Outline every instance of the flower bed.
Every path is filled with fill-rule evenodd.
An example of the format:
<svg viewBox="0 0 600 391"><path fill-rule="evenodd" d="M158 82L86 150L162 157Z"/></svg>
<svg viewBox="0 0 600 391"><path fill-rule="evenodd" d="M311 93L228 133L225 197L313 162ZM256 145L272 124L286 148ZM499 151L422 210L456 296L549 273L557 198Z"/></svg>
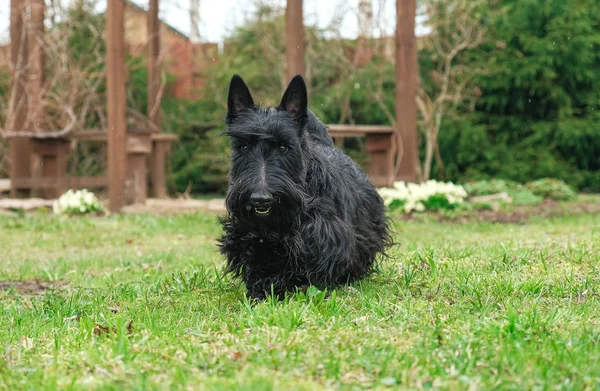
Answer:
<svg viewBox="0 0 600 391"><path fill-rule="evenodd" d="M463 203L468 194L463 187L449 182L438 182L434 180L430 180L420 184L410 183L406 184L404 181L395 182L392 188L381 188L377 190L383 199L386 206L391 210L402 209L404 213L419 212L427 210L451 210L456 208Z"/></svg>

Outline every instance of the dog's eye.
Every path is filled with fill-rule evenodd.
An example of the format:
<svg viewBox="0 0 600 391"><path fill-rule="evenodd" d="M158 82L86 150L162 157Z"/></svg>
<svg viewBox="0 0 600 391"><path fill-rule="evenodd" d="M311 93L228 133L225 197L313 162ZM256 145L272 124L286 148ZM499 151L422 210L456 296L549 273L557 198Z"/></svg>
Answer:
<svg viewBox="0 0 600 391"><path fill-rule="evenodd" d="M278 149L280 152L284 152L287 151L288 147L284 145L279 145Z"/></svg>
<svg viewBox="0 0 600 391"><path fill-rule="evenodd" d="M248 145L245 145L241 146L240 150L243 152L245 152L249 151L250 147Z"/></svg>

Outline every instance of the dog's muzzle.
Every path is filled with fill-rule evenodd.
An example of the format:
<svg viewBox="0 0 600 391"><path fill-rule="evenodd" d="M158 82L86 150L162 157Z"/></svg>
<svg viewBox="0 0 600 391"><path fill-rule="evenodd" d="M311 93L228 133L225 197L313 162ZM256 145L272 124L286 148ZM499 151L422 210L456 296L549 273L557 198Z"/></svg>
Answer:
<svg viewBox="0 0 600 391"><path fill-rule="evenodd" d="M252 193L250 197L250 203L246 207L248 211L253 210L256 215L261 216L265 216L269 215L271 211L271 207L273 203L273 199L272 195L266 192L260 192L258 193Z"/></svg>

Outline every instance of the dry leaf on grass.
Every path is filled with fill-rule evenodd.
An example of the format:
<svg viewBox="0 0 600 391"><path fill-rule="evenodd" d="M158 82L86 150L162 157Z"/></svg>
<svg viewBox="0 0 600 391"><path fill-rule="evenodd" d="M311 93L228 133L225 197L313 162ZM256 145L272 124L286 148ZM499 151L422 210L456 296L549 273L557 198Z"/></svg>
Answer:
<svg viewBox="0 0 600 391"><path fill-rule="evenodd" d="M32 349L33 347L33 339L31 338L25 337L21 337L20 342L21 346L22 346L27 350Z"/></svg>
<svg viewBox="0 0 600 391"><path fill-rule="evenodd" d="M121 307L119 306L116 306L112 307L108 307L108 310L114 313L120 313L121 311Z"/></svg>
<svg viewBox="0 0 600 391"><path fill-rule="evenodd" d="M239 360L242 356L242 355L239 351L235 351L231 353L230 353L228 357L230 360L235 361Z"/></svg>
<svg viewBox="0 0 600 391"><path fill-rule="evenodd" d="M101 335L110 335L111 333L116 335L117 334L117 330L116 326L110 327L98 324L92 329L93 334L100 336ZM133 325L133 320L128 321L128 322L126 326L126 329L130 335L134 332L133 331L132 323Z"/></svg>

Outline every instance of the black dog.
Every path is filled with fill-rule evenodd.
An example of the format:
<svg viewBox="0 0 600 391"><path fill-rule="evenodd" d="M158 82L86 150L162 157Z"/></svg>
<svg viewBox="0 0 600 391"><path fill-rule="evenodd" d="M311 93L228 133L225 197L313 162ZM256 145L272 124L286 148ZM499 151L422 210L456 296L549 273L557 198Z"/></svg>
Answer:
<svg viewBox="0 0 600 391"><path fill-rule="evenodd" d="M219 242L220 250L227 258L227 271L241 277L246 284L248 297L262 299L271 292L280 297L287 291L306 284L324 287L345 283L368 275L378 254L383 254L392 241L382 199L361 169L334 144L325 126L307 107L307 89L301 76L293 77L278 107L263 108L255 104L249 90L241 77L235 74L230 83L226 121L232 149L232 163L226 202L228 213L222 222L225 233Z"/></svg>

